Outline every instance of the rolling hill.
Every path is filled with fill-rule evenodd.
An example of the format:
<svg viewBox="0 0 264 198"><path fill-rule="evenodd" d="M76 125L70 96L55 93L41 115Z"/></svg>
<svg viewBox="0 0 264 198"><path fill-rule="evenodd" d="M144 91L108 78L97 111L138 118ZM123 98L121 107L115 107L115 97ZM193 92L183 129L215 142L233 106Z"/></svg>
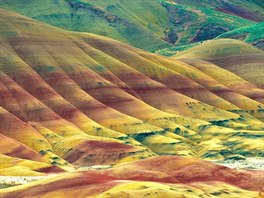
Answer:
<svg viewBox="0 0 264 198"><path fill-rule="evenodd" d="M260 50L242 42L238 40L226 39L216 39L218 40L213 40L205 42L202 44L185 51L181 53L178 53L175 57L183 58L184 57L190 57L205 60L214 63L219 66L236 74L246 80L252 83L261 88L264 88L264 63L263 65L264 59L264 52Z"/></svg>
<svg viewBox="0 0 264 198"><path fill-rule="evenodd" d="M227 38L239 40L243 41L252 45L259 49L264 50L264 22L261 22L256 24L232 30L219 35L214 39L220 39ZM198 45L202 43L204 41L199 41L201 42L196 42L184 45L175 46L161 49L160 50L156 50L155 53L160 54L166 56L172 56L185 50L187 50Z"/></svg>
<svg viewBox="0 0 264 198"><path fill-rule="evenodd" d="M0 0L0 7L11 10L40 21L62 28L75 31L94 33L116 39L142 49L150 51L154 51L165 48L171 47L174 45L182 45L214 38L219 35L228 31L255 24L255 19L258 20L264 16L262 7L251 1L233 3L238 9L251 8L255 10L253 15L251 11L248 15L255 17L251 20L245 19L231 14L218 11L213 7L204 6L204 1L199 1L194 5L190 3L191 1L177 1L177 5L171 1L159 0L146 1L138 0L131 1L127 0L118 1L114 0L46 0L45 2L38 0L20 1L22 0ZM223 5L229 8L229 4L227 5L221 1Z"/></svg>
<svg viewBox="0 0 264 198"><path fill-rule="evenodd" d="M199 160L190 158L178 157L155 157L149 159L123 164L111 169L105 170L89 171L77 173L66 173L60 174L56 177L52 177L20 186L7 188L2 190L2 197L7 198L15 197L19 198L24 197L58 197L62 198L91 197L107 198L114 197L159 197L178 198L185 197L196 198L200 197L211 198L217 197L234 198L244 197L253 198L261 198L263 189L263 176L257 171L239 171Z"/></svg>
<svg viewBox="0 0 264 198"><path fill-rule="evenodd" d="M27 184L0 190L0 197L78 197L92 196L105 197L139 196L180 197L187 193L192 197L216 197L221 194L231 197L262 197L263 187L259 184L263 179L263 171L235 170L206 161L240 160L264 157L263 147L264 133L264 92L261 80L255 81L261 75L259 62L263 52L240 41L226 40L218 40L220 47L232 42L240 48L230 49L230 54L220 53L216 50L208 53L202 50L204 46L211 47L210 41L183 53L175 58L169 58L150 53L104 36L88 33L67 31L0 8L0 138L5 143L1 147L1 175L14 176L29 175L34 176L56 174L53 178L48 178ZM252 71L245 76L237 71L221 65L222 60L225 64L237 55L237 51L251 61L255 60ZM94 165L106 165L111 167L104 170L89 170ZM205 56L198 56L196 51L203 51ZM229 80L224 82L220 76L226 76ZM246 68L246 63L241 59L241 65ZM210 63L215 69L207 68Z"/></svg>
<svg viewBox="0 0 264 198"><path fill-rule="evenodd" d="M258 23L254 25L236 29L225 33L218 36L217 38L225 38L238 39L246 42L249 43L258 48L264 50L264 22L260 23Z"/></svg>

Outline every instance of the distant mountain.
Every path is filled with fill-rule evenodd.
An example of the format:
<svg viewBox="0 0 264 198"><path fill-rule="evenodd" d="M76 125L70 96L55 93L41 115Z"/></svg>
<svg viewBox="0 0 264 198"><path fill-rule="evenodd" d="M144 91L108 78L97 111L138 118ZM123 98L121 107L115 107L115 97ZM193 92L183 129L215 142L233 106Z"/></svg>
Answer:
<svg viewBox="0 0 264 198"><path fill-rule="evenodd" d="M214 1L207 2L203 1L177 1L178 5L171 1L159 0L132 0L134 1L126 0L68 0L45 0L44 2L39 0L0 0L0 7L12 10L34 19L48 23L52 25L70 30L94 33L113 38L118 40L149 51L154 51L165 48L171 47L174 45L185 45L191 43L211 39L230 30L256 24L252 22L258 20L263 14L263 8L251 1L245 1L247 4L239 2L235 3L236 7L243 9L246 5L255 10L256 15L252 21L240 17L224 13L215 8L219 5L212 6ZM222 2L221 5L227 5ZM195 4L190 2L196 2Z"/></svg>

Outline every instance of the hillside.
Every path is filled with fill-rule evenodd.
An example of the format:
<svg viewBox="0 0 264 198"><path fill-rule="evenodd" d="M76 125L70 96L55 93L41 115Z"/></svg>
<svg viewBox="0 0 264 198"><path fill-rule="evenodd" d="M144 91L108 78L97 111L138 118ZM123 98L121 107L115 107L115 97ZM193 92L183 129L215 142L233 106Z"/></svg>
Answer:
<svg viewBox="0 0 264 198"><path fill-rule="evenodd" d="M227 38L240 40L248 43L262 50L264 50L264 22L262 22L256 24L236 29L229 31L219 35L214 39L218 39ZM175 46L162 49L161 49L154 52L165 56L172 56L185 50L189 49L202 43L203 41L201 42L197 42L184 45Z"/></svg>
<svg viewBox="0 0 264 198"><path fill-rule="evenodd" d="M263 65L264 59L264 52L248 44L246 44L238 40L230 39L216 39L218 40L213 40L205 42L188 50L182 52L175 55L175 57L181 58L188 57L205 60L214 63L219 66L236 74L244 79L261 88L264 88L264 63Z"/></svg>
<svg viewBox="0 0 264 198"><path fill-rule="evenodd" d="M198 7L204 7L212 9L218 11L236 16L250 20L254 21L259 22L263 21L264 17L264 5L263 1L259 0L220 0L220 1L202 0L194 1L190 0L170 0L171 2L175 2L175 3L193 6Z"/></svg>
<svg viewBox="0 0 264 198"><path fill-rule="evenodd" d="M260 23L258 23L254 25L236 29L225 33L218 36L217 38L225 38L238 39L246 42L249 43L258 48L264 50L264 22Z"/></svg>
<svg viewBox="0 0 264 198"><path fill-rule="evenodd" d="M240 196L255 197L260 196L263 189L258 183L264 179L260 176L264 171L239 171L215 164L207 161L218 161L241 160L264 157L263 147L264 133L264 91L251 75L240 78L241 74L219 66L212 60L208 60L217 70L203 69L204 61L198 66L185 57L192 54L194 58L204 58L195 56L196 50L184 52L180 58L168 58L150 53L113 39L90 33L73 32L58 28L0 8L0 138L5 142L0 148L1 176L55 176L26 184L0 190L0 197L78 197L92 196L111 197L141 196L180 197L187 193L192 197L213 197L223 193L231 197ZM240 51L243 55L247 54L256 61L263 52L240 41L236 41L241 47ZM96 165L110 167L103 170L95 170L90 167ZM251 74L262 75L257 65ZM214 58L214 50L204 56ZM224 60L230 60L223 52L220 57ZM230 81L223 81L220 76L227 76ZM236 52L230 51L230 57L235 56Z"/></svg>
<svg viewBox="0 0 264 198"><path fill-rule="evenodd" d="M174 45L182 45L214 38L219 35L228 31L255 24L254 20L249 20L215 10L214 8L196 5L191 5L183 1L178 4L163 0L141 1L143 0L121 0L123 1L109 0L45 0L45 2L38 0L20 1L22 0L0 0L0 7L11 10L40 21L62 28L70 30L93 33L113 38L139 48L150 51L154 51L165 48L171 47ZM258 16L263 16L263 8L257 6L253 3L248 1L247 6L252 7L257 10ZM237 6L245 6L239 2Z"/></svg>
<svg viewBox="0 0 264 198"><path fill-rule="evenodd" d="M179 157L156 157L136 162L128 163L106 170L89 171L85 172L60 174L56 177L52 177L20 186L3 189L0 193L3 198L22 197L50 197L71 198L94 197L104 198L117 197L125 198L126 197L156 197L179 198L183 197L196 198L202 197L207 198L214 198L218 197L233 198L245 197L250 198L261 198L263 189L263 185L261 186L263 179L263 174L257 171L239 171L235 170L196 159Z"/></svg>

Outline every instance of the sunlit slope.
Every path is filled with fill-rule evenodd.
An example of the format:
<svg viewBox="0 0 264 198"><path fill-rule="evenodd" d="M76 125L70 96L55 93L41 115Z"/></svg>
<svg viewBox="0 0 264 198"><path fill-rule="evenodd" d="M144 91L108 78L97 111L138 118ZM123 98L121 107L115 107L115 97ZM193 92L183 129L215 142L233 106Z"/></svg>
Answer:
<svg viewBox="0 0 264 198"><path fill-rule="evenodd" d="M236 94L240 93L240 94L252 99L258 101L262 103L264 102L264 91L256 86L252 84L240 77L231 72L220 67L210 62L199 59L191 58L181 58L177 60L179 60L184 62L198 69L202 72L205 73L212 78L217 79L215 80L221 81L221 79L225 78L225 81L220 82L226 87L222 86L222 90L219 86L218 88L214 90L216 94L219 94L224 95L224 92L237 92ZM233 100L237 100L238 95L237 97L233 97L232 96ZM244 103L246 99L244 96ZM237 104L239 106L244 104ZM252 101L251 104L253 104ZM249 103L245 104L246 105Z"/></svg>
<svg viewBox="0 0 264 198"><path fill-rule="evenodd" d="M245 84L253 89L250 90L242 88L239 85L238 77L232 73L229 72L228 77L235 79L233 83L237 86L237 93L222 84L220 77L216 80L208 75L180 61L174 61L131 48L128 50L126 46L115 47L116 44L103 42L98 40L95 41L91 39L90 43L98 49L94 50L89 46L83 47L84 50L91 56L99 62L105 65L114 65L109 68L124 81L128 84L146 101L155 99L151 104L154 105L158 102L158 98L151 97L146 88L145 87L144 92L138 89L143 89L142 84L140 88L135 83L131 84L131 79L124 78L124 69L113 70L119 66L125 66L124 63L130 66L153 79L163 83L163 84L172 89L183 94L219 108L236 111L237 110L237 106L246 111L253 110L255 114L258 118L263 119L263 112L258 112L264 106L258 102L252 100L249 98L256 99L261 102L264 98L264 91L243 80L240 84L244 85ZM109 56L117 57L121 60L113 62L113 59ZM167 98L168 92L165 96L160 96L163 100L161 104L167 101L163 98ZM165 110L172 112L175 107L171 106ZM227 70L222 70L220 74L226 75ZM216 97L221 93L221 89L227 94L220 94L220 97ZM157 108L163 108L160 104ZM107 53L107 56L102 53L103 52ZM195 104L190 104L191 106L195 106ZM229 104L227 101L233 102ZM183 106L181 106L181 110L183 110ZM133 74L134 78L137 76ZM244 103L248 100L247 104Z"/></svg>
<svg viewBox="0 0 264 198"><path fill-rule="evenodd" d="M249 198L260 198L263 193L263 175L261 171L238 171L226 167L213 164L205 161L184 157L171 157L156 157L135 162L122 164L107 170L91 171L75 173L66 173L60 174L55 177L51 177L24 185L0 190L1 197L5 198L18 197L59 197L66 198L99 197L103 198L118 197L133 197L180 198L185 197L196 198L200 197L209 198L219 197L232 198L246 197Z"/></svg>
<svg viewBox="0 0 264 198"><path fill-rule="evenodd" d="M29 160L21 158L11 157L7 155L0 154L0 158L1 166L0 164L1 172L1 176L38 176L50 174L54 174L62 172L64 172L64 170L56 166L49 163L39 162L40 161Z"/></svg>
<svg viewBox="0 0 264 198"><path fill-rule="evenodd" d="M13 139L25 145L44 156L48 162L63 167L73 163L80 165L105 164L114 164L126 161L131 161L156 155L179 155L192 156L210 159L228 159L237 158L241 159L252 156L263 156L262 142L264 125L262 121L263 112L254 113L263 108L263 104L241 92L230 90L231 95L214 93L214 88L219 86L223 89L228 89L220 80L183 62L151 54L111 39L93 34L69 32L1 9L1 27L0 76L1 134ZM255 143L248 145L253 139ZM242 102L247 101L247 106Z"/></svg>
<svg viewBox="0 0 264 198"><path fill-rule="evenodd" d="M15 138L9 138L1 134L0 135L1 140L0 149L0 161L1 175L11 176L24 175L43 175L47 173L51 173L62 172L63 170L53 165L56 165L52 163L52 159L56 159L58 162L63 163L63 160L57 156L49 154L45 155L40 154L45 150L43 150L39 153L37 149L34 150L24 144L20 142L15 140ZM49 148L46 145L44 148L45 149ZM27 134L24 135L27 136Z"/></svg>
<svg viewBox="0 0 264 198"><path fill-rule="evenodd" d="M250 45L238 40L230 39L219 39L215 40L210 40L190 49L176 55L174 57L181 58L185 58L190 57L209 61L236 74L244 79L261 88L263 88L264 84L264 63L263 65L264 57L264 52Z"/></svg>

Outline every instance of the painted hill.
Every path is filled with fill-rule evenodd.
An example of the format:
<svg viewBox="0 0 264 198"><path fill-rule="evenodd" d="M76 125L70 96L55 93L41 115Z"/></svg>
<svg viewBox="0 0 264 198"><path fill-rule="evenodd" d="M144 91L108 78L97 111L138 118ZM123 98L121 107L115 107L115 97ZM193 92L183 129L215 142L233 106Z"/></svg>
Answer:
<svg viewBox="0 0 264 198"><path fill-rule="evenodd" d="M263 65L264 59L264 52L250 45L244 43L238 40L226 39L220 39L216 40L213 40L205 42L204 43L178 54L174 57L184 58L182 57L190 57L205 60L213 63L236 74L246 80L252 83L261 88L264 88L264 63Z"/></svg>
<svg viewBox="0 0 264 198"><path fill-rule="evenodd" d="M222 155L212 156L212 158L223 159L237 155L242 158L248 155L258 155L262 156L262 152L242 152L242 143L233 152L223 141L230 135L244 142L243 138L256 138L247 135L251 130L258 131L259 136L264 127L263 120L263 90L246 81L242 81L238 84L240 88L235 91L229 85L221 83L218 77L199 71L194 67L182 62L169 59L148 53L110 39L91 34L69 32L40 23L1 9L1 26L6 28L1 29L1 96L0 102L1 106L1 133L22 143L34 150L49 157L51 163L65 165L63 159L71 163L88 164L115 163L120 160L128 158L148 157L157 154L175 154L208 157L208 153L215 149L213 145L202 151L200 147L208 141L216 141L220 150L225 150ZM251 87L256 91L248 93L248 89L242 90L243 84ZM260 145L256 144L251 149L260 149ZM229 74L233 78L239 78L234 74ZM106 148L108 153L100 155ZM237 132L245 135L236 136ZM213 135L216 140L209 140ZM90 146L95 148L89 151Z"/></svg>
<svg viewBox="0 0 264 198"><path fill-rule="evenodd" d="M239 171L192 158L176 157L157 157L139 161L123 164L107 170L91 171L76 173L67 173L61 174L56 177L52 177L21 186L8 188L0 191L1 197L5 198L18 197L59 197L63 198L90 197L110 198L111 197L163 197L174 198L187 197L194 198L203 197L207 198L216 197L228 197L237 198L241 197L256 198L261 198L263 194L263 187L262 182L264 178L258 171Z"/></svg>
<svg viewBox="0 0 264 198"><path fill-rule="evenodd" d="M240 9L249 8L254 8L254 14L248 12L248 15L253 16L253 21L229 14L218 11L213 7L203 6L203 1L199 1L194 5L189 3L194 1L180 1L176 4L171 1L159 0L146 1L138 0L124 0L120 1L112 0L46 0L45 2L38 0L20 1L22 0L0 0L0 7L11 10L49 24L69 30L94 33L116 39L118 40L149 51L156 51L156 50L170 47L174 45L182 45L214 38L219 35L228 31L255 24L254 19L258 20L263 14L263 8L250 1L246 1L246 4L241 1L232 4Z"/></svg>
<svg viewBox="0 0 264 198"><path fill-rule="evenodd" d="M149 196L170 197L180 196L187 192L194 197L209 193L216 196L222 193L252 197L256 197L263 189L256 184L261 181L260 172L240 172L197 159L198 158L217 161L238 160L255 157L263 157L264 122L264 90L253 83L224 68L216 66L217 73L203 68L204 62L197 66L190 61L168 58L150 53L109 38L89 33L70 32L0 8L0 138L6 143L1 147L1 175L17 176L26 175L36 176L65 172L54 177L0 191L0 196L7 197L31 196L66 197L76 197L76 192L81 197L98 195L102 197L121 196L129 195L134 196L145 194ZM79 171L95 165L107 165L113 168L99 171ZM256 57L261 51L240 42L247 47L245 53ZM154 168L165 161L169 162L158 170ZM226 76L231 80L224 82L219 76ZM159 157L164 155L177 155L186 157ZM229 58L223 54L222 59ZM171 182L163 184L165 180Z"/></svg>

